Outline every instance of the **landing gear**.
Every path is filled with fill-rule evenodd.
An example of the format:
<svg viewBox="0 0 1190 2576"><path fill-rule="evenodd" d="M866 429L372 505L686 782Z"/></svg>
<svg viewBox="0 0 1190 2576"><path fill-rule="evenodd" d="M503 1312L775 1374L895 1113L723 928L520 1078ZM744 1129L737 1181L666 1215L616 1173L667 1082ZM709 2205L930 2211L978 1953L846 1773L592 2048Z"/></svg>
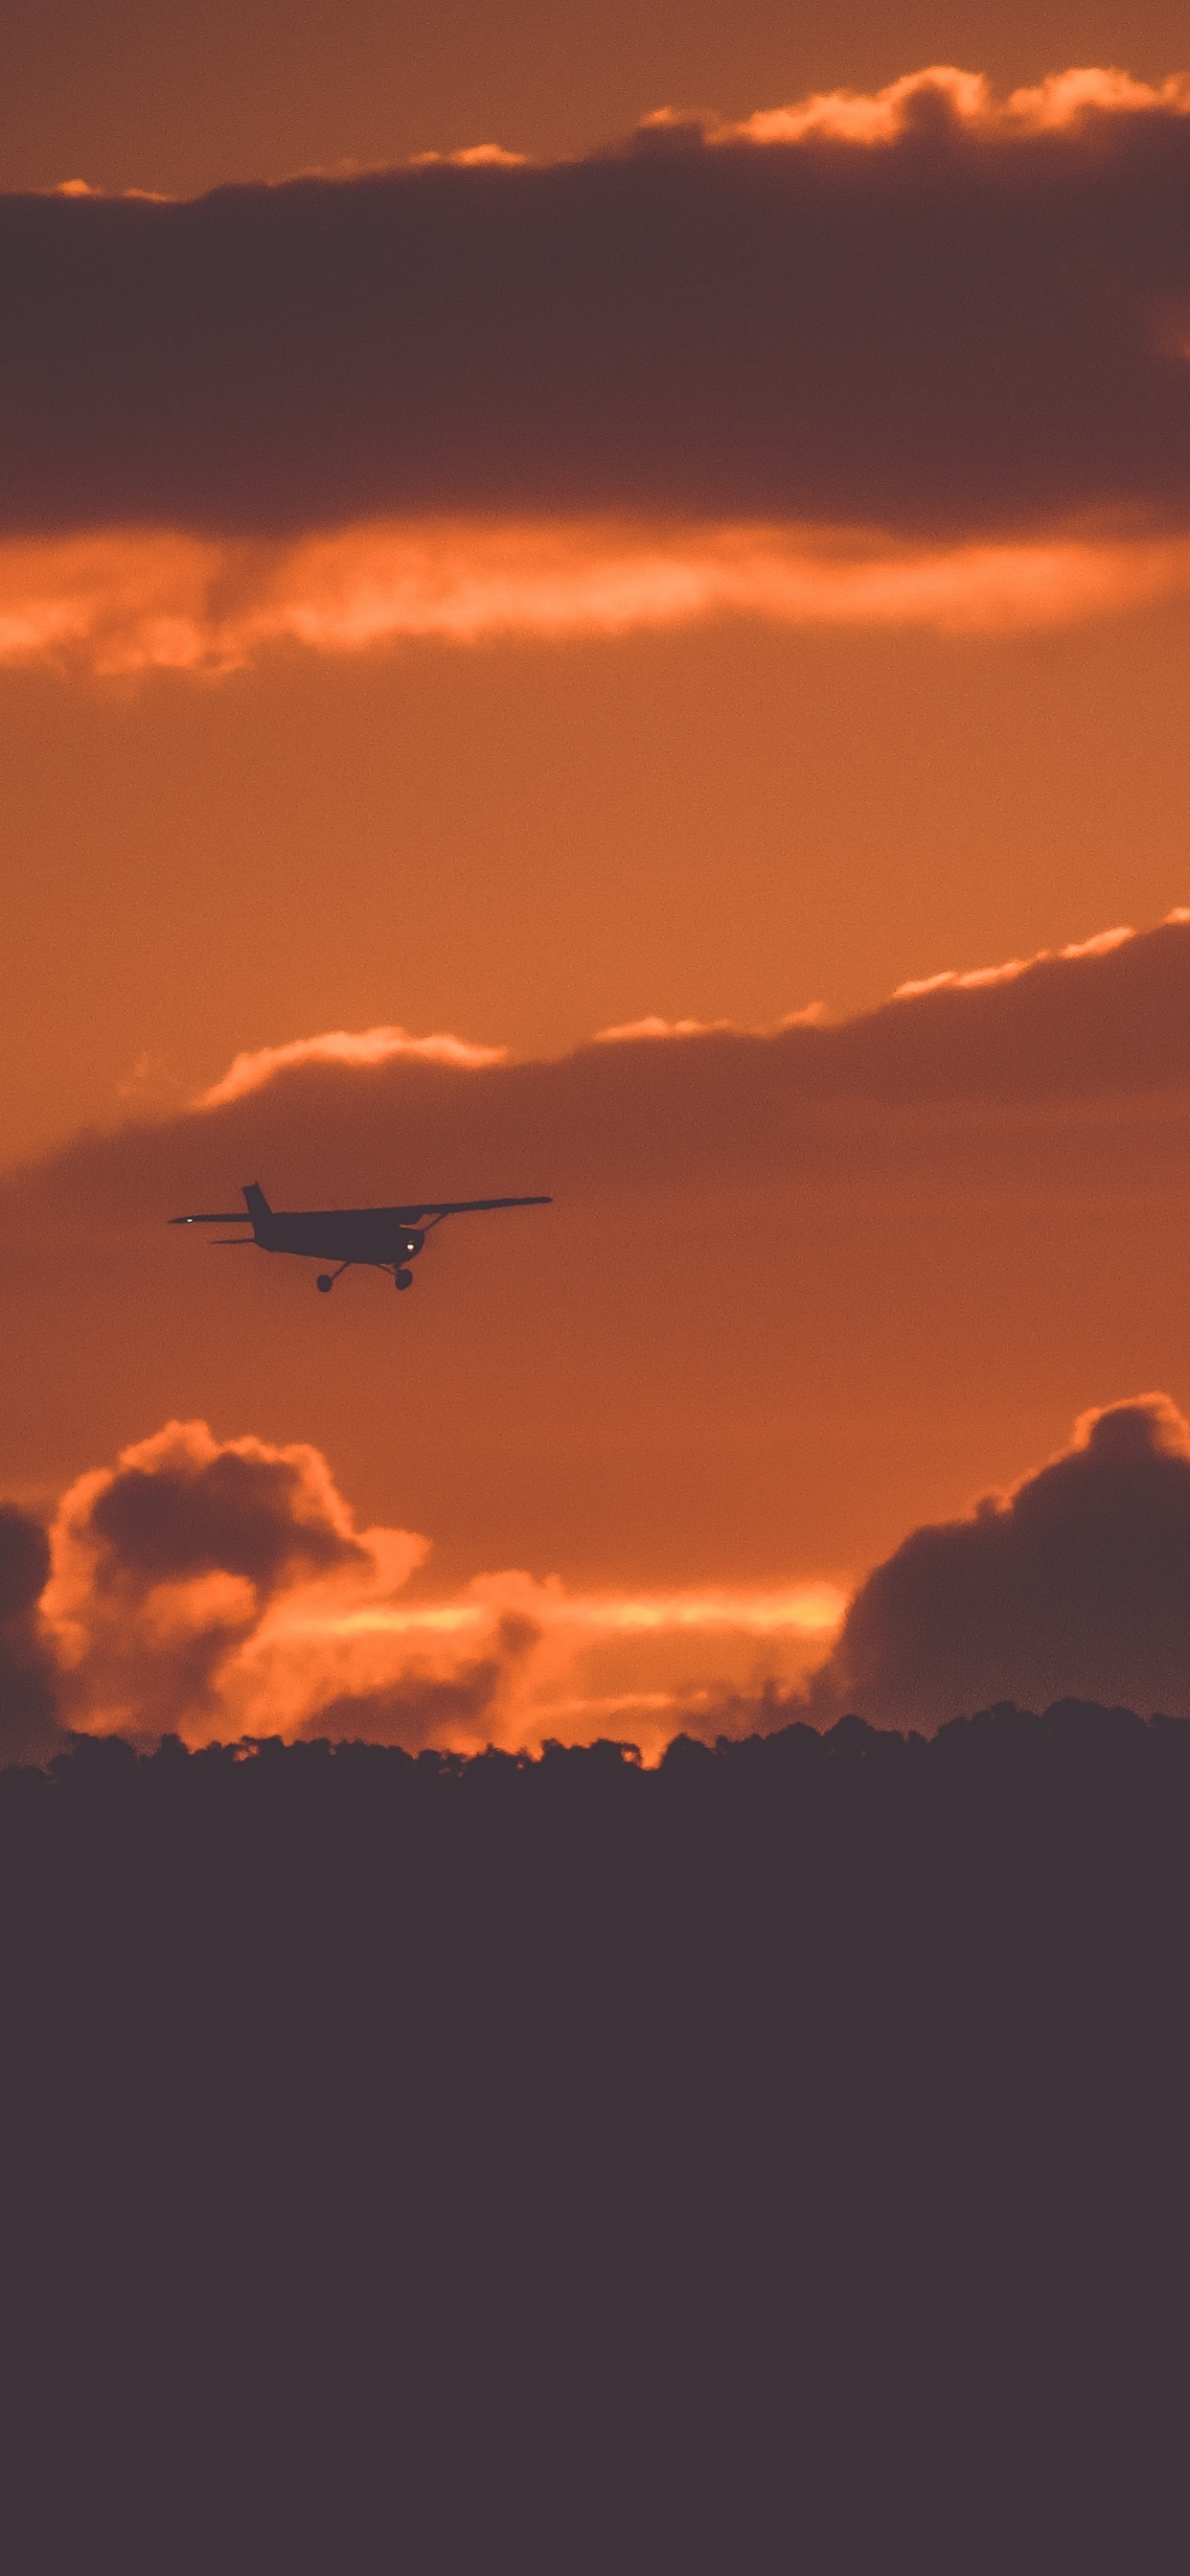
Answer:
<svg viewBox="0 0 1190 2576"><path fill-rule="evenodd" d="M324 1294L329 1293L335 1283L331 1274L319 1274L316 1279L316 1286L318 1291Z"/></svg>
<svg viewBox="0 0 1190 2576"><path fill-rule="evenodd" d="M413 1285L413 1272L406 1268L398 1268L394 1274L395 1284L397 1291L404 1291Z"/></svg>

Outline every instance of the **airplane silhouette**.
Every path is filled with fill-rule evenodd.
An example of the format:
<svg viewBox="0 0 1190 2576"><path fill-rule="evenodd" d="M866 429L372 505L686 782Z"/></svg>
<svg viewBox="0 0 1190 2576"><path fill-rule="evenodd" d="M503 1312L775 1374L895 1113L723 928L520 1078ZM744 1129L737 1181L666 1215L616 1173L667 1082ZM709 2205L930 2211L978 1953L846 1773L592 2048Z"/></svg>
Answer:
<svg viewBox="0 0 1190 2576"><path fill-rule="evenodd" d="M336 1270L319 1274L315 1283L320 1293L329 1293L337 1278L351 1266L374 1266L391 1272L398 1291L414 1284L407 1263L421 1252L428 1232L444 1218L455 1214L552 1203L548 1196L421 1204L395 1207L274 1212L258 1184L244 1185L246 1215L239 1212L201 1212L168 1220L172 1224L251 1223L252 1233L222 1240L229 1245L251 1245L271 1251L288 1252L337 1262Z"/></svg>

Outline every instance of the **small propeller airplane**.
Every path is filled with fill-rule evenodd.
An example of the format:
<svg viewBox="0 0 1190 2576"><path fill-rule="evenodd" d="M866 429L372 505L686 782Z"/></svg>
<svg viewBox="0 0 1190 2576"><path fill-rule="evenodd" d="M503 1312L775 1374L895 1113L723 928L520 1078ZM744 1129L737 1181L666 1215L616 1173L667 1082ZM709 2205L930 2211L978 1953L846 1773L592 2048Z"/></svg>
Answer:
<svg viewBox="0 0 1190 2576"><path fill-rule="evenodd" d="M247 1212L200 1212L168 1220L173 1225L251 1224L251 1233L220 1239L227 1246L255 1246L269 1251L294 1253L338 1263L335 1270L318 1274L315 1287L326 1295L344 1271L354 1266L373 1266L390 1272L399 1292L413 1285L413 1274L406 1264L421 1252L428 1232L445 1218L457 1214L553 1203L548 1196L491 1199L482 1201L429 1203L396 1207L274 1212L257 1183L242 1188Z"/></svg>

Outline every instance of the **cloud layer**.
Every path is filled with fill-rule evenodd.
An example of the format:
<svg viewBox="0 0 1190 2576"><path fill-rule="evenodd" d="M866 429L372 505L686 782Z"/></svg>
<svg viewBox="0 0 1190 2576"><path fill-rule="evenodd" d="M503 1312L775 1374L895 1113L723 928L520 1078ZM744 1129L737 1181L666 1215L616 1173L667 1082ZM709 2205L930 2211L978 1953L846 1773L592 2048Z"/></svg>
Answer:
<svg viewBox="0 0 1190 2576"><path fill-rule="evenodd" d="M1190 1425L1165 1395L1153 1394L1090 1412L1076 1426L1072 1447L1003 1497L989 1496L968 1519L919 1529L861 1585L809 1703L821 1723L847 1710L878 1724L931 1730L953 1717L1005 1701L1040 1709L1062 1697L1091 1699L1179 1717L1190 1717Z"/></svg>
<svg viewBox="0 0 1190 2576"><path fill-rule="evenodd" d="M607 514L879 527L915 537L998 531L1091 513L1185 527L1189 502L1190 123L1184 86L1155 90L1086 72L999 106L972 76L935 69L871 100L813 101L729 128L662 117L621 149L555 166L443 162L362 178L223 189L189 204L65 195L0 203L0 523L10 536L150 525L251 540L396 514Z"/></svg>
<svg viewBox="0 0 1190 2576"><path fill-rule="evenodd" d="M274 1734L473 1752L493 1743L513 1751L610 1734L637 1742L654 1758L678 1731L711 1738L768 1731L803 1715L824 1726L851 1712L877 1725L926 1730L1002 1700L1041 1709L1060 1699L1087 1699L1190 1717L1190 1427L1166 1395L1152 1394L1086 1413L1061 1456L961 1520L917 1530L861 1584L848 1609L835 1588L807 1582L754 1598L722 1588L672 1597L585 1596L517 1571L479 1575L451 1594L408 1589L429 1548L420 1537L388 1528L359 1531L320 1454L306 1445L281 1450L253 1438L218 1442L204 1423L174 1424L76 1483L59 1506L49 1551L42 1531L10 1507L0 1511L0 1757L43 1760L65 1727L144 1738L175 1730L192 1744ZM665 1676L647 1648L697 1638L703 1678ZM742 1689L715 1677L731 1635L751 1641L753 1681ZM802 1665L832 1628L839 1630L828 1660L799 1687L779 1649L800 1644ZM609 1645L622 1648L620 1690L598 1688Z"/></svg>
<svg viewBox="0 0 1190 2576"><path fill-rule="evenodd" d="M673 1596L575 1595L558 1582L513 1571L479 1575L453 1593L408 1592L409 1580L430 1553L425 1538L392 1528L359 1529L322 1456L306 1443L281 1448L251 1437L219 1442L204 1422L174 1423L123 1453L114 1467L80 1477L61 1500L48 1545L42 1532L15 1510L0 1511L0 1631L8 1661L0 1678L1 1751L10 1759L39 1758L61 1727L145 1737L176 1730L192 1743L274 1733L474 1750L490 1742L519 1749L556 1736L579 1740L625 1727L656 1749L674 1732L676 1706L695 1727L710 1706L717 1731L719 1691L603 1688L591 1671L602 1647L652 1648L696 1637L713 1676L733 1638L779 1664L783 1645L803 1664L842 1616L844 1595L811 1582L752 1597L721 1589Z"/></svg>
<svg viewBox="0 0 1190 2576"><path fill-rule="evenodd" d="M1178 907L1160 927L1138 933L1121 924L1056 951L973 969L947 969L901 987L889 1001L837 1023L812 1004L769 1031L650 1018L602 1033L560 1060L514 1061L500 1049L444 1035L416 1039L400 1028L329 1032L242 1051L193 1106L172 1118L73 1143L0 1188L0 1219L65 1193L84 1209L114 1202L123 1215L155 1211L180 1193L214 1205L230 1169L258 1165L276 1205L300 1149L301 1187L325 1184L377 1198L400 1135L403 1197L441 1189L441 1173L455 1173L452 1195L489 1195L497 1169L525 1188L582 1191L754 1179L789 1170L827 1132L832 1150L879 1130L880 1114L1023 1110L1181 1093L1190 1086L1190 907Z"/></svg>
<svg viewBox="0 0 1190 2576"><path fill-rule="evenodd" d="M279 1452L310 1440L368 1523L430 1532L441 1595L458 1598L478 1568L557 1572L571 1601L698 1598L726 1586L737 1605L818 1580L846 1587L913 1529L1051 1452L1074 1413L1129 1386L1163 1386L1190 1412L1185 1366L1187 1152L1190 1148L1190 920L1075 944L1075 953L956 973L847 1022L622 1036L550 1062L445 1062L399 1048L355 1061L307 1039L268 1049L250 1028L232 1097L72 1144L0 1182L0 1246L7 1333L4 1482L14 1492L57 1490L176 1413L252 1430ZM551 1191L551 1207L449 1221L429 1239L408 1299L378 1275L352 1272L323 1300L307 1263L250 1252L236 1263L165 1220L187 1208L230 1208L246 1179L291 1208ZM675 1664L643 1680L644 1650L593 1616L605 1668L591 1694L670 1687ZM764 1661L708 1654L686 1670L746 1684ZM472 1658L488 1657L493 1608L461 1630ZM497 1611L545 1620L537 1595L503 1595Z"/></svg>

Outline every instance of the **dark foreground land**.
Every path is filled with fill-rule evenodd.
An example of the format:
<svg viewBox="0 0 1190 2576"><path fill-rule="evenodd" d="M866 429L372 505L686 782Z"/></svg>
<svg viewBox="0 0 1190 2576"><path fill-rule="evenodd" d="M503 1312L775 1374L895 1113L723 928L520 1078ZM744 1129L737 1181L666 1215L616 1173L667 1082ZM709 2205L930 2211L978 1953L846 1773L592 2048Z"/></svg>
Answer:
<svg viewBox="0 0 1190 2576"><path fill-rule="evenodd" d="M322 1746L189 1756L83 1743L43 1773L0 1776L1 2545L14 2576L218 2576L606 2576L944 2576L1162 2576L1190 2559L1190 1726L1067 1704L1040 1719L998 1710L923 1744L845 1724L823 1739L799 1730L714 1751L679 1743L651 1776L608 1745L523 1765Z"/></svg>

